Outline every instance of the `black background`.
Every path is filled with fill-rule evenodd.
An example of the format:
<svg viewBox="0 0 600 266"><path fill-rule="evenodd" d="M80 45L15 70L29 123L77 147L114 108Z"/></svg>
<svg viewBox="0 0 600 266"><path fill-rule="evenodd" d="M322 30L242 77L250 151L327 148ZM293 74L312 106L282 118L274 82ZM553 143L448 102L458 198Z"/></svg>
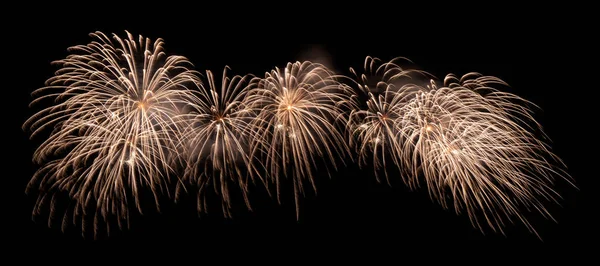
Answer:
<svg viewBox="0 0 600 266"><path fill-rule="evenodd" d="M144 255L167 248L194 248L194 252L179 255L198 257L216 252L235 255L240 250L256 250L269 257L281 249L300 254L327 253L340 249L344 255L389 256L403 261L406 255L417 256L406 249L419 247L428 252L436 250L462 250L456 256L472 257L469 247L482 247L502 258L500 247L519 252L542 251L544 257L567 256L580 259L588 254L588 239L594 239L597 209L589 200L593 165L585 162L596 155L587 155L597 134L587 116L594 113L586 102L598 85L592 77L585 87L574 84L587 79L582 73L591 54L586 54L587 17L575 9L549 6L526 10L521 7L484 7L472 6L436 9L406 6L394 8L384 6L326 8L300 3L277 6L251 6L207 7L200 3L201 8L184 5L168 8L160 6L119 7L38 7L37 11L28 12L26 7L17 8L18 19L5 22L8 50L11 87L2 88L12 95L4 99L9 108L7 114L14 122L9 129L16 137L7 139L5 154L9 157L5 181L11 183L7 203L11 208L4 218L17 225L5 228L19 249L37 251L62 247L65 254L74 247L84 248L93 253L109 250L127 253L138 247L152 246ZM163 37L167 54L185 55L201 71L209 69L220 74L225 65L232 67L232 74L252 73L260 75L276 66L283 67L287 62L313 58L317 55L327 55L335 70L347 74L348 67L360 68L367 54L387 60L397 56L407 57L422 69L440 77L449 73L463 74L474 71L499 77L511 85L511 91L540 106L536 116L551 139L555 153L564 160L579 189L560 183L556 187L564 197L560 206L548 205L558 223L530 216L543 240L539 239L520 225L508 226L506 235L488 231L485 235L472 227L467 217L443 209L431 201L424 190L410 192L398 179L390 185L376 182L370 171L351 166L342 169L330 179L325 176L317 176L318 194L309 192L301 201L301 218L297 222L291 197L280 206L258 187L253 189L254 210L234 209L232 220L224 218L218 209L198 217L193 196L176 205L166 202L160 215L149 212L145 215L132 217L131 228L97 240L82 237L76 227L62 234L59 228L47 228L44 217L32 222L31 215L35 196L24 195L25 187L36 168L30 161L36 144L19 127L35 110L28 107L31 91L43 85L56 69L50 62L67 56L67 47L90 42L88 33L98 30L124 36L124 30L154 39Z"/></svg>

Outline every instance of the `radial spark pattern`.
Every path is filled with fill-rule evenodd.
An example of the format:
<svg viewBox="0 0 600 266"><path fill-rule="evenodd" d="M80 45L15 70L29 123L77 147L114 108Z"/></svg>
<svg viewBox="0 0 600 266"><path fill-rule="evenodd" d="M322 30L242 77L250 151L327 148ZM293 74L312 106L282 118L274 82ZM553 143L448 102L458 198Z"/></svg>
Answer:
<svg viewBox="0 0 600 266"><path fill-rule="evenodd" d="M400 63L411 63L406 58L397 58L385 63L380 62L379 58L367 57L364 64L365 73L357 72L354 68L349 69L354 76L349 78L349 83L353 89L349 91L352 96L351 106L346 130L350 133L348 139L350 146L354 148L360 166L369 165L373 167L377 178L383 173L387 180L389 172L384 170L390 166L401 167L399 155L404 152L401 141L402 130L397 127L397 122L401 117L401 108L414 97L414 94L423 88L414 84L427 77L427 73L417 70L400 67Z"/></svg>
<svg viewBox="0 0 600 266"><path fill-rule="evenodd" d="M186 166L186 178L196 181L202 191L204 187L212 185L217 192L222 197L224 213L228 214L231 207L229 184L233 183L240 189L248 207L250 207L247 195L248 179L261 174L252 171L253 165L250 156L249 147L250 139L260 134L254 129L252 121L255 116L247 102L249 91L251 87L250 76L240 76L228 77L227 72L228 68L224 69L221 81L215 81L212 71L206 71L206 75L198 78L198 88L188 100L188 107L180 118L185 127L183 140L187 161ZM201 211L204 207L205 199L199 199L198 206Z"/></svg>
<svg viewBox="0 0 600 266"><path fill-rule="evenodd" d="M299 196L304 192L303 184L306 179L314 188L313 172L321 158L326 160L320 165L324 167L335 166L347 152L347 148L343 137L336 126L337 122L343 122L344 116L342 106L348 101L343 85L336 80L332 72L322 65L310 62L289 63L283 70L278 68L266 74L264 78L257 80L258 85L248 99L258 116L253 122L255 127L261 129L261 133L253 137L252 149L277 187L277 195L279 200L280 179L289 175L292 179L297 209Z"/></svg>
<svg viewBox="0 0 600 266"><path fill-rule="evenodd" d="M555 178L568 178L559 159L551 152L543 141L544 135L540 126L534 119L530 108L532 104L513 94L499 91L495 86L506 84L498 78L471 73L459 79L451 74L447 76L442 87L438 87L433 80L428 84L413 77L426 73L404 70L393 62L379 64L377 59L367 58L365 65L367 73L382 73L374 76L376 81L369 80L365 75L359 76L360 89L369 97L361 97L366 106L350 113L350 126L354 135L350 140L361 158L372 156L375 168L389 171L385 163L391 162L399 168L407 185L412 188L418 187L423 178L431 196L447 208L452 206L457 213L465 211L475 226L483 230L482 224L487 224L491 229L501 231L507 222L518 220L535 232L523 213L524 210L535 211L551 218L544 206L546 200L555 200L558 196L551 186ZM360 106L360 93L354 99L355 106Z"/></svg>
<svg viewBox="0 0 600 266"><path fill-rule="evenodd" d="M137 40L128 33L128 38L122 39L115 35L111 38L99 32L90 35L96 40L91 43L70 48L71 54L66 59L55 62L62 68L47 82L47 86L33 92L37 97L33 104L50 99L53 105L37 113L26 122L25 127L33 130L32 137L39 133L50 132L50 137L35 151L34 161L44 165L36 174L30 184L30 189L36 185L43 191L55 189L68 192L75 201L75 217L84 213L89 206L96 210L94 222L115 214L119 221L128 218L130 203L134 203L141 212L138 194L142 188L148 188L156 200L158 193L162 190L171 170L171 163L179 157L174 153L180 131L172 118L178 115L182 97L186 93L185 86L191 83L191 72L185 67L190 64L184 57L176 56L167 57L163 51L163 42L160 38L154 42L141 36ZM38 202L39 207L49 194L42 193Z"/></svg>
<svg viewBox="0 0 600 266"><path fill-rule="evenodd" d="M49 201L52 220L56 192L67 192L74 203L73 222L92 214L95 229L99 221L114 217L121 223L128 220L131 207L142 212L142 193L148 191L154 206L158 207L160 194L170 195L170 183L180 189L192 182L200 185L200 197L211 185L221 198L224 214L230 215L232 188L239 189L249 209L248 184L259 178L268 189L274 184L279 201L284 179L289 178L293 188L297 215L299 215L299 199L307 182L316 190L316 171L329 174L352 153L361 166L373 166L377 179L384 172L387 181L396 176L413 189L424 185L433 199L458 213L466 212L474 226L483 230L485 226L501 232L506 224L518 220L535 233L524 212L535 211L551 219L544 202L555 200L559 195L551 188L556 178L570 179L561 161L550 151L541 127L535 120L530 109L533 105L520 97L500 90L506 84L498 78L471 73L460 78L449 74L442 83L425 72L401 67L402 57L383 64L378 58L366 57L363 73L350 68L353 78L337 75L323 65L306 61L287 64L285 68L276 68L260 78L249 75L229 77L226 66L219 84L209 69L204 75L190 69L191 63L182 56L166 56L161 38L154 42L141 36L136 40L129 32L124 39L97 32L90 35L96 40L88 44L71 47L68 58L55 62L61 67L44 87L35 91L33 105L50 104L25 122L24 129L31 131L31 137L49 135L34 153L34 162L41 165L27 188L40 191L34 215ZM69 224L69 212L64 212L63 225ZM206 199L198 200L200 211L205 207Z"/></svg>
<svg viewBox="0 0 600 266"><path fill-rule="evenodd" d="M459 79L451 74L446 77L444 87L439 88L434 83L430 90L418 94L400 110L401 118L397 120L397 127L402 129L401 140L403 151L400 155L406 167L412 171L415 182L417 177L423 177L431 195L445 207L451 204L458 213L465 210L475 226L483 230L481 220L494 230L501 230L507 222L512 223L515 218L533 230L526 217L522 213L525 209L539 212L545 216L550 217L544 206L545 200L555 200L558 196L551 186L555 177L568 177L560 167L560 161L536 135L543 135L541 128L531 115L530 104L518 96L495 89L496 85L505 85L503 81L495 77L483 76L476 73L470 73Z"/></svg>

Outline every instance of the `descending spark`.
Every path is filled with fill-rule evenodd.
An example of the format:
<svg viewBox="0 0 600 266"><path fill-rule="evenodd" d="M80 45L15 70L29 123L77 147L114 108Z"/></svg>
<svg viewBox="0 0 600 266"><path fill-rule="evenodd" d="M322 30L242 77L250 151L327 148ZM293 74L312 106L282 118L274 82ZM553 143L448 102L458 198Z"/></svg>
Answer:
<svg viewBox="0 0 600 266"><path fill-rule="evenodd" d="M179 131L172 118L178 114L181 101L187 93L184 87L191 82L192 73L186 67L189 63L186 58L179 56L166 56L163 50L163 42L160 38L154 42L139 35L138 41L128 32L126 40L114 35L112 39L99 31L90 35L96 40L88 44L70 48L71 54L65 59L55 62L62 67L47 82L47 86L34 91L35 100L31 104L42 103L47 98L54 100L53 105L37 113L25 122L24 128L33 130L32 137L51 130L49 138L35 151L34 161L43 165L30 182L29 191L37 184L41 192L56 189L68 192L75 202L74 217L86 214L88 206L94 208L95 224L101 218L106 219L112 215L117 217L121 227L121 221L128 219L130 198L141 213L139 194L142 188L148 187L156 200L172 170L170 164L180 157L174 153ZM34 216L49 195L42 193L39 198Z"/></svg>
<svg viewBox="0 0 600 266"><path fill-rule="evenodd" d="M215 83L214 77L211 71L206 71L206 75L199 78L198 83L198 88L188 100L188 107L181 117L186 126L183 133L187 159L186 177L197 182L202 189L211 183L222 198L224 211L228 216L231 205L229 183L235 182L243 194L246 204L250 209L250 204L247 196L249 179L251 174L257 174L250 171L253 167L249 155L249 141L258 134L253 128L252 120L254 116L247 102L248 91L251 87L250 76L235 76L231 78L227 76L228 67L224 69L221 84ZM198 201L199 210L203 209L202 201Z"/></svg>
<svg viewBox="0 0 600 266"><path fill-rule="evenodd" d="M424 178L431 196L436 199L446 208L451 203L458 214L464 209L474 225L483 231L481 219L493 230L502 232L507 222L512 223L515 218L535 233L534 229L522 213L524 209L538 212L548 218L552 218L545 207L545 200L555 201L559 196L552 188L554 178L567 178L562 162L549 150L548 145L536 137L536 132L542 134L541 126L535 121L529 108L531 104L518 96L495 89L493 85L504 85L503 81L495 77L485 76L475 73L470 73L459 79L453 75L448 75L440 89L433 82L430 90L416 95L412 101L402 107L401 113L402 118L396 121L402 130L401 141L405 151L400 155L405 164L413 173L413 179L420 175ZM419 182L415 178L413 184Z"/></svg>
<svg viewBox="0 0 600 266"><path fill-rule="evenodd" d="M297 215L299 215L298 203L299 197L304 191L303 181L308 180L316 191L312 173L317 166L318 159L322 159L336 167L336 160L345 155L348 151L343 138L336 126L339 121L344 118L342 106L348 100L344 90L344 86L335 79L333 73L320 63L304 62L288 63L284 69L277 68L271 72L266 74L265 78L257 80L258 84L249 97L249 103L259 116L252 122L261 132L252 138L252 151L257 158L261 158L260 162L276 185L278 200L280 193L280 179L285 176L290 175L292 179L295 198Z"/></svg>
<svg viewBox="0 0 600 266"><path fill-rule="evenodd" d="M85 219L91 208L96 230L100 221L116 216L120 228L129 217L132 203L141 214L142 208L141 196L147 188L157 209L161 193L169 195L168 182L178 170L183 170L183 179L199 184L201 197L205 188L211 185L221 197L224 213L230 215L232 186L239 188L249 209L248 185L258 177L269 188L271 182L276 186L278 202L283 179L290 176L298 215L300 198L308 181L316 191L315 171L322 166L329 175L353 148L360 166L373 165L378 181L381 171L390 182L390 167L398 168L405 183L414 190L424 183L431 197L445 208L453 208L457 213L466 212L473 225L481 230L486 226L501 233L506 224L517 220L536 233L522 211L535 211L552 219L544 204L560 197L551 187L557 178L570 180L560 159L550 151L541 127L535 120L529 102L515 95L500 91L496 85L507 85L499 78L470 73L460 78L447 75L441 88L427 72L400 67L399 58L386 63L369 56L365 61L365 74L351 68L352 78L338 76L321 64L306 62L288 63L284 69L276 68L260 79L249 75L228 77L226 67L219 85L210 70L203 75L187 68L192 64L182 56L165 56L162 38L155 41L140 36L137 40L129 33L125 39L96 32L91 43L70 48L71 55L56 62L61 67L42 89L35 90L33 104L53 103L30 117L23 126L34 137L45 134L50 135L34 153L34 162L41 165L29 184L28 191L38 188L40 194L33 214L38 215L45 203L50 202L50 221L54 213L57 191L66 191L73 200L73 224L80 216L85 231ZM199 210L206 208L204 199L198 201ZM69 214L65 211L63 226L69 223ZM340 80L352 80L347 85Z"/></svg>
<svg viewBox="0 0 600 266"><path fill-rule="evenodd" d="M399 78L411 77L412 72L403 70L392 61L375 68L382 73L376 81L375 89L369 87L366 79L359 80L367 95L364 109L350 112L349 126L354 137L349 140L361 159L372 155L375 168L385 170L387 162L391 162L402 170L404 182L411 188L417 188L423 177L431 196L447 208L451 203L457 213L466 211L473 225L483 230L480 214L492 230L501 232L506 223L518 219L532 232L536 232L522 213L523 209L537 211L546 217L552 218L544 206L544 200L554 201L558 196L551 186L555 177L567 178L562 162L552 153L544 142L536 137L536 133L543 134L540 125L535 121L529 108L530 103L515 95L494 89L492 85L505 83L497 78L471 73L458 80L453 74L446 77L445 86L440 88L432 80L429 86L421 86L416 83L398 82ZM367 71L377 64L377 59L367 58L365 65ZM360 106L360 97L355 97L356 106Z"/></svg>
<svg viewBox="0 0 600 266"><path fill-rule="evenodd" d="M349 69L355 77L349 82L353 87L351 106L346 130L350 133L349 138L349 145L354 148L360 166L370 165L374 168L376 176L379 181L379 173L382 169L387 181L389 176L385 170L390 163L397 167L401 167L398 155L403 153L399 135L402 134L402 130L396 127L396 122L400 117L400 109L410 100L414 93L420 89L411 84L421 78L426 77L427 73L413 69L405 69L399 66L400 60L406 60L402 58L397 58L386 63L382 63L378 58L367 57L364 65L365 73L358 72L352 68Z"/></svg>

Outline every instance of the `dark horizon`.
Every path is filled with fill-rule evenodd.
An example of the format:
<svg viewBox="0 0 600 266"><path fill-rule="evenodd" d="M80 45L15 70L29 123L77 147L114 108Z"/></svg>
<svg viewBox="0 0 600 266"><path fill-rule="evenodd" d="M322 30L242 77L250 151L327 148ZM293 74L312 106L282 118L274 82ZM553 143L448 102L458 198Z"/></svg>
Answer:
<svg viewBox="0 0 600 266"><path fill-rule="evenodd" d="M236 247L251 246L263 241L275 246L302 246L304 241L326 246L365 246L372 249L395 248L386 244L401 246L417 243L444 245L460 244L510 247L524 245L541 248L552 245L568 248L585 241L594 225L588 217L597 210L584 197L590 186L591 173L581 158L582 146L588 145L576 129L582 125L585 105L580 103L580 96L565 87L572 77L561 78L553 59L540 46L559 54L568 54L548 41L562 38L556 33L537 32L534 36L520 37L523 32L511 27L500 31L478 31L466 40L455 34L447 37L418 30L407 30L408 41L392 41L395 37L369 38L367 30L360 33L363 38L354 38L354 30L343 30L333 33L323 30L313 36L299 37L299 31L287 39L284 33L269 35L268 31L260 34L238 31L241 36L227 35L218 27L154 23L150 24L112 21L110 25L100 21L80 23L54 21L38 25L20 38L25 57L18 62L24 78L14 90L19 91L9 103L18 107L11 114L16 123L19 151L13 151L17 173L10 176L17 209L14 219L18 225L20 245L68 245L159 244L170 245L176 241L194 242L210 251L211 246L232 244ZM471 71L500 78L511 86L507 90L537 105L535 117L551 140L552 151L564 161L578 188L574 188L559 179L556 188L563 198L556 204L547 204L548 209L558 222L547 220L536 214L528 216L543 240L531 233L520 223L506 226L506 236L488 229L484 234L472 226L466 214L456 215L452 209L446 210L430 199L424 187L411 192L398 177L390 186L384 182L378 183L370 169L360 170L354 163L342 168L330 179L326 174L317 175L317 195L310 188L300 202L300 219L296 220L294 198L286 194L281 206L263 190L260 183L251 188L252 212L246 210L242 200L237 199L232 218L225 218L219 210L219 198L211 194L207 196L212 209L198 218L193 194L177 205L164 201L161 214L153 213L150 207L144 216L133 215L129 229L111 231L111 236L105 239L81 238L80 227L73 227L65 233L60 232L60 221L52 228L47 228L45 215L32 222L31 213L37 195L24 195L26 186L37 167L30 161L38 141L31 141L20 127L40 106L28 107L32 91L44 85L58 68L50 63L68 56L67 48L92 41L88 34L96 30L125 37L125 31L153 39L163 38L167 55L180 55L190 59L197 71L211 70L219 79L225 65L230 67L229 75L253 74L262 77L264 73L289 62L325 57L324 62L331 62L332 70L348 75L348 67L361 69L366 56L378 57L384 61L397 57L407 57L418 69L428 72L441 79L447 74L463 75ZM391 27L372 31L373 36L390 36Z"/></svg>

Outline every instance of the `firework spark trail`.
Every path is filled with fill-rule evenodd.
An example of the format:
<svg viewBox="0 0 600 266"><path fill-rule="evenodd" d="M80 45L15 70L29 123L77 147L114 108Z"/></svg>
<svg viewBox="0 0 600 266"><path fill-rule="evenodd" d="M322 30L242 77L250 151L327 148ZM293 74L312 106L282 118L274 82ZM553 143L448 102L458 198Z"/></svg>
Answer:
<svg viewBox="0 0 600 266"><path fill-rule="evenodd" d="M164 185L171 172L171 163L179 157L174 153L180 130L173 119L179 112L179 107L187 94L185 86L192 83L194 73L186 68L190 64L186 58L179 56L166 56L163 50L163 41L159 39L153 42L140 36L138 42L129 32L126 40L114 35L112 39L99 31L90 35L97 40L85 45L81 45L70 48L71 54L66 59L55 62L62 67L47 82L47 86L33 92L37 98L31 104L41 103L46 98L54 99L54 105L36 113L26 121L24 128L32 130L32 137L51 129L50 137L35 151L34 162L44 164L30 182L29 190L39 183L40 192L52 189L67 190L76 202L75 216L87 213L85 209L95 203L96 212L94 222L113 214L118 218L119 224L129 216L128 206L129 198L133 198L137 209L141 212L138 193L142 187L149 187L155 198L164 189ZM36 210L40 208L48 196L41 193Z"/></svg>
<svg viewBox="0 0 600 266"><path fill-rule="evenodd" d="M303 62L289 63L284 69L277 68L260 79L254 79L258 84L249 97L249 102L258 116L253 122L255 127L263 131L252 139L252 151L253 157L261 158L258 167L264 167L270 178L275 183L277 190L277 199L280 200L280 178L291 174L295 198L297 215L299 215L299 196L304 193L303 182L307 179L316 191L313 176L319 157L336 168L336 161L349 152L342 135L335 125L344 119L342 106L349 100L342 84L335 79L334 74L323 65L307 61Z"/></svg>
<svg viewBox="0 0 600 266"><path fill-rule="evenodd" d="M453 204L456 212L466 211L473 225L483 230L478 213L483 215L484 222L493 230L503 232L503 228L507 222L513 223L515 218L536 234L535 230L522 213L524 209L537 212L548 218L553 219L544 206L545 201L555 201L559 196L551 187L555 178L567 178L562 162L548 148L547 144L536 137L535 132L543 132L540 126L532 116L532 112L527 106L532 104L517 96L494 89L493 85L505 85L503 81L495 77L485 76L475 73L470 73L459 79L452 75L446 77L444 87L439 88L433 84L430 90L417 95L412 101L402 107L402 118L397 120L397 127L402 129L402 141L405 153L400 154L406 166L412 169L413 177L422 176L425 180L431 196L436 199L447 209L449 202Z"/></svg>
<svg viewBox="0 0 600 266"><path fill-rule="evenodd" d="M176 166L184 166L184 178L199 183L201 190L211 184L222 199L224 213L228 215L231 208L230 182L239 186L249 209L248 184L258 177L269 188L269 181L275 184L279 202L282 177L291 176L298 216L300 195L304 193L304 184L307 180L316 192L314 173L318 166L337 168L351 148L355 149L359 165L365 166L371 157L376 176L383 171L389 183L388 169L392 164L401 170L403 181L413 190L424 182L431 197L445 208L453 207L457 213L466 212L474 226L482 230L484 225L502 233L506 223L518 220L537 234L522 213L522 209L537 211L548 218L552 218L544 206L545 201L555 201L559 196L551 187L555 178L569 179L562 163L538 135L544 135L541 127L532 116L531 103L515 95L497 90L494 85L507 85L498 78L471 73L459 78L449 74L440 88L426 72L402 68L395 59L384 64L377 58L366 57L363 75L351 68L354 77L349 85L339 81L348 78L337 75L322 65L306 61L287 64L285 68L266 73L264 78L254 78L250 75L229 78L225 67L219 89L210 70L204 76L187 68L192 64L182 56L165 56L162 39L154 41L140 36L137 42L129 32L126 39L97 32L91 35L96 41L70 48L71 55L57 62L61 67L42 89L35 90L32 105L54 100L53 104L33 115L23 126L34 137L47 132L49 136L34 153L34 161L41 165L29 184L28 191L37 187L40 192L33 215L38 214L44 204L50 201L50 221L55 210L56 191L66 191L74 201L73 224L80 216L85 231L85 218L89 207L94 207L94 230L100 220L116 216L120 226L128 220L131 201L141 213L140 193L149 187L157 208L159 193L169 194L166 186ZM64 213L63 226L69 223L68 211ZM199 211L204 207L205 200L199 200ZM431 81L426 87L423 77Z"/></svg>
<svg viewBox="0 0 600 266"><path fill-rule="evenodd" d="M505 83L497 78L471 73L458 80L453 74L446 77L444 87L440 88L433 81L427 86L402 82L397 87L398 78L411 77L411 72L403 70L392 61L375 69L383 72L376 81L376 89L369 88L365 78L359 79L368 95L365 109L351 112L349 126L354 134L350 140L353 147L357 147L359 158L373 157L375 169L385 168L389 159L402 170L405 183L413 189L419 186L419 179L423 177L431 196L447 208L450 202L458 214L465 209L474 226L483 230L478 214L482 214L486 223L492 230L501 232L507 222L513 222L514 217L522 222L528 229L537 234L531 225L521 213L523 209L536 211L548 218L552 218L544 206L544 200L554 201L559 196L551 187L554 178L568 178L562 163L534 133L542 131L540 125L535 121L529 108L530 103L513 94L502 92L491 86ZM377 59L367 58L365 65L367 71L377 64Z"/></svg>
<svg viewBox="0 0 600 266"><path fill-rule="evenodd" d="M250 139L260 134L254 129L252 121L255 116L248 103L248 93L254 83L251 83L251 76L235 76L231 78L227 76L228 66L223 71L221 84L215 83L214 77L211 71L206 71L206 76L199 76L198 87L188 100L188 107L180 117L182 122L186 124L183 134L183 139L187 161L186 166L185 177L198 183L201 189L212 183L216 191L222 197L224 214L230 215L229 211L231 207L229 183L235 181L241 190L246 204L250 209L250 204L247 196L249 179L258 174L252 171L253 167L250 156L249 147ZM199 211L206 207L202 203L207 201L199 199L198 204Z"/></svg>
<svg viewBox="0 0 600 266"><path fill-rule="evenodd" d="M354 90L348 90L351 96L349 119L346 127L349 145L355 149L358 162L361 167L369 164L368 160L371 158L371 165L375 171L376 178L380 181L379 175L382 169L388 183L389 179L386 168L390 162L400 168L399 154L403 154L403 147L399 136L403 132L396 127L395 121L399 119L401 108L422 88L411 84L421 78L428 77L427 73L413 69L405 69L399 66L400 61L408 60L404 58L396 58L383 64L378 58L367 57L364 65L365 73L358 72L351 67L350 70L354 77L349 79L349 83Z"/></svg>

